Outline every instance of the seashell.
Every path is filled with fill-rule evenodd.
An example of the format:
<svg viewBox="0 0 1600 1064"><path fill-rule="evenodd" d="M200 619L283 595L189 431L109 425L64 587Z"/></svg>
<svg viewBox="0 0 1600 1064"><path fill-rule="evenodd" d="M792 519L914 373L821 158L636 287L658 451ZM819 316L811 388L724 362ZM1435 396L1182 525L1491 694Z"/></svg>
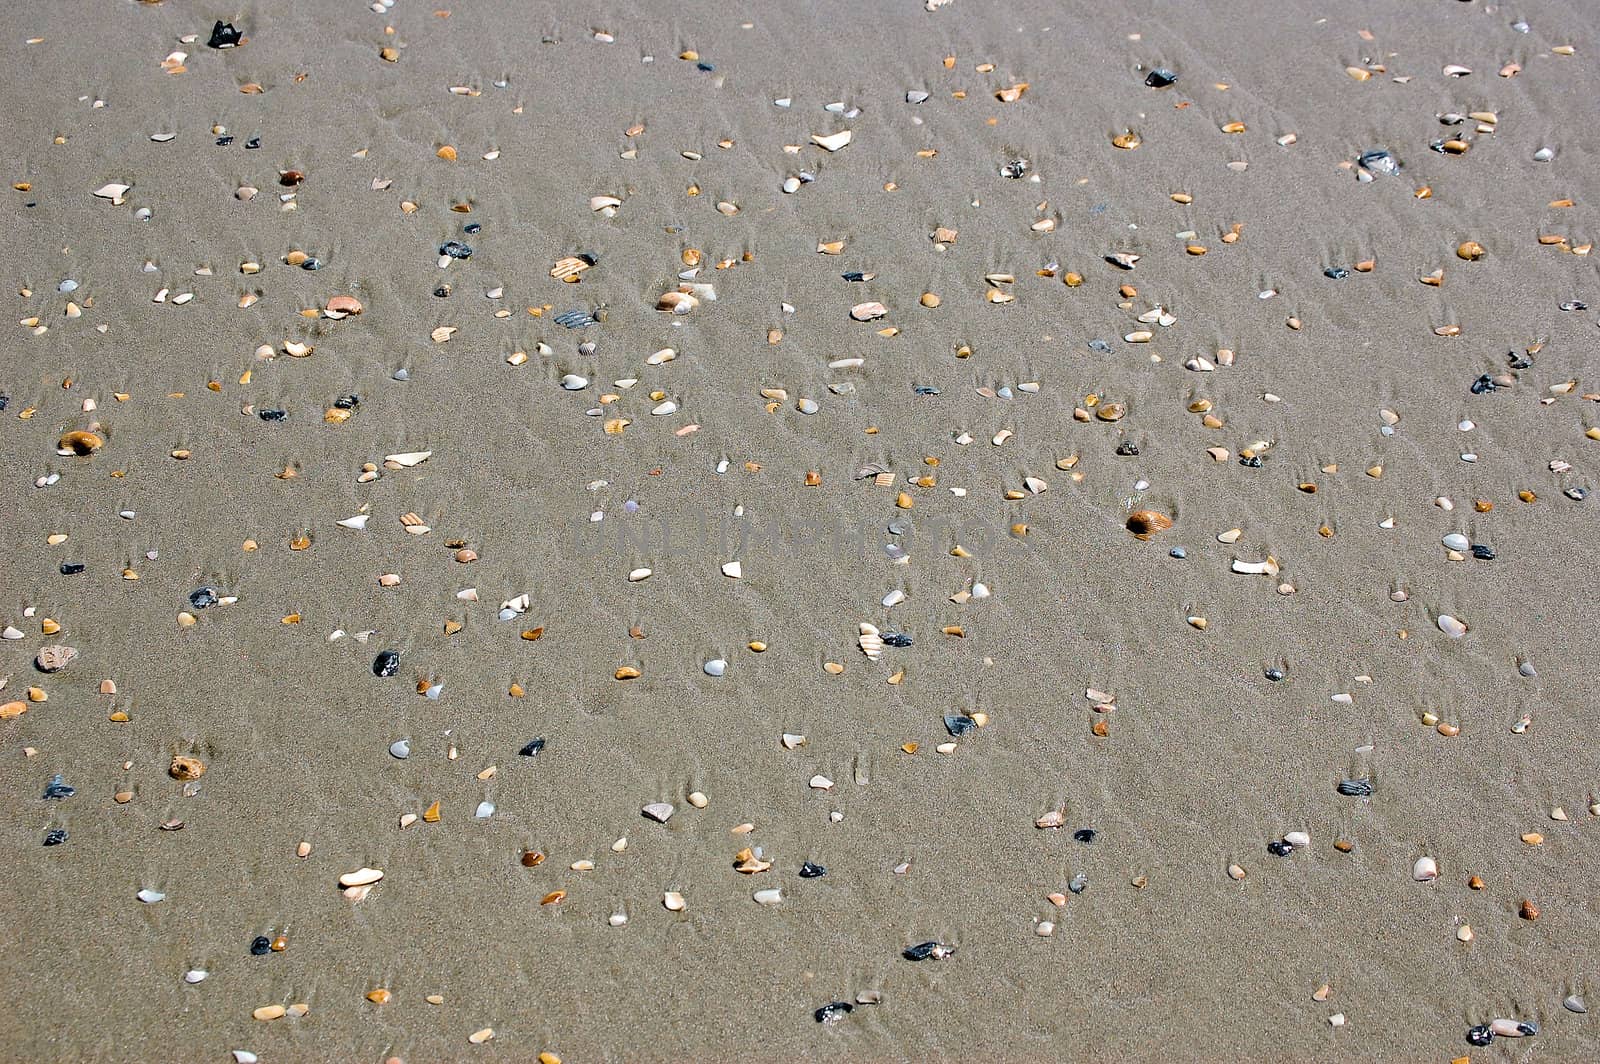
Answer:
<svg viewBox="0 0 1600 1064"><path fill-rule="evenodd" d="M678 291L664 293L657 301L656 309L660 311L667 311L677 315L684 315L689 313L698 306L699 300L691 294Z"/></svg>
<svg viewBox="0 0 1600 1064"><path fill-rule="evenodd" d="M670 890L661 896L661 904L667 907L668 912L680 913L688 907L688 902L683 900L683 895L674 890Z"/></svg>
<svg viewBox="0 0 1600 1064"><path fill-rule="evenodd" d="M850 314L851 318L860 322L872 321L887 315L887 308L880 302L863 302L852 307Z"/></svg>
<svg viewBox="0 0 1600 1064"><path fill-rule="evenodd" d="M830 153L838 151L851 142L853 135L852 131L847 130L829 135L812 135L811 139L813 143L821 147Z"/></svg>
<svg viewBox="0 0 1600 1064"><path fill-rule="evenodd" d="M405 452L385 456L385 463L392 463L397 467L413 467L426 461L434 453L431 451Z"/></svg>
<svg viewBox="0 0 1600 1064"><path fill-rule="evenodd" d="M67 455L87 456L95 453L104 446L105 440L101 435L89 431L77 430L65 433L58 439L57 450L58 454Z"/></svg>
<svg viewBox="0 0 1600 1064"><path fill-rule="evenodd" d="M1441 614L1437 620L1437 625L1440 631L1450 638L1462 638L1468 630L1468 626L1463 622L1453 616L1446 614Z"/></svg>
<svg viewBox="0 0 1600 1064"><path fill-rule="evenodd" d="M180 781L190 781L198 779L205 774L206 768L204 762L197 758L179 755L172 757L168 772L171 777Z"/></svg>
<svg viewBox="0 0 1600 1064"><path fill-rule="evenodd" d="M380 869L365 867L342 874L339 878L340 887L353 887L368 886L376 883L384 877L384 872Z"/></svg>
<svg viewBox="0 0 1600 1064"><path fill-rule="evenodd" d="M131 189L132 185L112 182L106 184L94 191L93 196L111 200L114 205L120 205L125 202L125 195Z"/></svg>
<svg viewBox="0 0 1600 1064"><path fill-rule="evenodd" d="M1436 862L1430 857L1423 856L1417 859L1414 865L1412 873L1413 879L1418 882L1431 882L1437 879L1438 873Z"/></svg>
<svg viewBox="0 0 1600 1064"><path fill-rule="evenodd" d="M558 260L551 268L549 272L552 278L567 280L575 279L583 272L589 269L594 264L589 258L575 256L567 256Z"/></svg>
<svg viewBox="0 0 1600 1064"><path fill-rule="evenodd" d="M1267 560L1260 562L1246 562L1236 559L1232 563L1231 568L1233 572L1248 575L1277 575L1279 568L1275 560L1269 556Z"/></svg>
<svg viewBox="0 0 1600 1064"><path fill-rule="evenodd" d="M859 625L859 633L858 643L862 651L869 659L875 661L880 659L883 650L884 643L876 626L862 621Z"/></svg>
<svg viewBox="0 0 1600 1064"><path fill-rule="evenodd" d="M743 874L754 875L772 868L772 862L756 857L753 850L747 847L739 852L735 857L735 870Z"/></svg>
<svg viewBox="0 0 1600 1064"><path fill-rule="evenodd" d="M1126 527L1137 539L1148 540L1154 535L1172 527L1173 523L1172 519L1159 511L1149 510L1139 510L1131 514L1127 520Z"/></svg>
<svg viewBox="0 0 1600 1064"><path fill-rule="evenodd" d="M608 195L597 195L590 198L589 207L591 211L602 212L621 206L622 202L619 198Z"/></svg>
<svg viewBox="0 0 1600 1064"><path fill-rule="evenodd" d="M671 818L675 810L674 806L670 803L664 802L655 802L643 806L641 811L644 816L659 823L664 823Z"/></svg>
<svg viewBox="0 0 1600 1064"><path fill-rule="evenodd" d="M769 888L754 892L753 900L760 904L770 906L780 904L783 900L781 888Z"/></svg>
<svg viewBox="0 0 1600 1064"><path fill-rule="evenodd" d="M353 296L345 295L338 295L329 299L326 305L326 312L344 315L358 315L362 313L364 308L361 302Z"/></svg>
<svg viewBox="0 0 1600 1064"><path fill-rule="evenodd" d="M64 668L77 658L79 652L73 647L58 644L44 647L36 654L35 665L40 671L47 673L53 673Z"/></svg>

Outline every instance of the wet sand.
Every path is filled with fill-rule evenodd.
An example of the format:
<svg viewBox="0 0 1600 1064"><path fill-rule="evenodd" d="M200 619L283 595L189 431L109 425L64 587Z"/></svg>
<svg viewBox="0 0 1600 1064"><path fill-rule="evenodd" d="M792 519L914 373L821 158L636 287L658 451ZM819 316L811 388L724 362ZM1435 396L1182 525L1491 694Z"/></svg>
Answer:
<svg viewBox="0 0 1600 1064"><path fill-rule="evenodd" d="M26 705L0 724L0 792L8 797L0 1058L11 1060L526 1060L1412 1060L1591 1059L1596 1026L1561 1001L1596 991L1595 575L1595 477L1596 310L1594 259L1596 33L1581 3L1237 3L766 5L523 7L277 3L216 10L169 2L0 11L7 84L5 242L13 325L0 368L0 627L0 702ZM657 311L691 248L717 295L683 316ZM1501 1017L1535 1022L1538 1035L1474 1049L1467 1030ZM871 661L857 645L861 622L914 640ZM1382 145L1402 170L1358 181L1356 157ZM364 866L386 873L359 901L337 879ZM104 438L93 456L57 455L69 429ZM1174 521L1147 541L1124 527L1143 508ZM239 48L205 47L216 17L245 31ZM33 656L60 643L79 657L46 675ZM912 961L902 951L929 940L957 947L949 958ZM550 276L559 258L593 258L574 285ZM1453 531L1494 550L1491 561L1440 544ZM587 330L552 323L573 307L604 312ZM206 764L187 785L167 772L175 754ZM748 845L774 866L741 875L734 856ZM317 316L339 294L360 300L359 316ZM952 738L946 714L983 715L983 726ZM1311 843L1278 858L1267 845L1303 830ZM1371 779L1370 799L1336 793L1343 778ZM792 531L738 543L739 523ZM851 143L830 153L810 139L848 129ZM383 469L385 455L425 451L424 463ZM1272 557L1276 577L1229 571ZM446 240L474 250L440 268ZM237 601L194 608L197 588ZM41 798L55 773L77 793ZM1481 373L1516 379L1473 395ZM1465 133L1464 155L1428 146Z"/></svg>

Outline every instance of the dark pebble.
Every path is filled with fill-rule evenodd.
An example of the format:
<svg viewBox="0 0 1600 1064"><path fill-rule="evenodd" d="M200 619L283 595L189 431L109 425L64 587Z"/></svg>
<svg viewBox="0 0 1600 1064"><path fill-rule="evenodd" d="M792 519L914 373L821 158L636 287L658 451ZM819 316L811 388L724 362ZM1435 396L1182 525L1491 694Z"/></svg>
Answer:
<svg viewBox="0 0 1600 1064"><path fill-rule="evenodd" d="M300 268L306 271L317 271L321 269L323 265L317 257L311 257L301 264Z"/></svg>
<svg viewBox="0 0 1600 1064"><path fill-rule="evenodd" d="M1166 68L1155 68L1146 75L1144 82L1146 86L1159 89L1169 87L1178 81L1178 74Z"/></svg>
<svg viewBox="0 0 1600 1064"><path fill-rule="evenodd" d="M264 409L257 412L261 420L269 422L276 422L285 420L288 415L287 411L282 409Z"/></svg>
<svg viewBox="0 0 1600 1064"><path fill-rule="evenodd" d="M1492 376L1486 373L1479 376L1473 383L1470 388L1471 394L1484 394L1496 390L1497 386Z"/></svg>
<svg viewBox="0 0 1600 1064"><path fill-rule="evenodd" d="M372 664L372 670L375 675L381 677L392 677L398 672L400 661L400 656L398 652L393 650L384 650L377 655Z"/></svg>
<svg viewBox="0 0 1600 1064"><path fill-rule="evenodd" d="M67 785L62 774L56 774L51 777L41 797L46 800L62 800L73 796L76 792L75 786Z"/></svg>
<svg viewBox="0 0 1600 1064"><path fill-rule="evenodd" d="M43 845L48 847L61 845L67 841L68 834L65 828L54 828L47 831L43 838Z"/></svg>
<svg viewBox="0 0 1600 1064"><path fill-rule="evenodd" d="M944 724L952 737L964 737L977 729L976 721L970 716L958 714L948 714L944 716Z"/></svg>
<svg viewBox="0 0 1600 1064"><path fill-rule="evenodd" d="M712 64L704 62L699 62L695 65L699 71L709 73L714 72L715 68Z"/></svg>
<svg viewBox="0 0 1600 1064"><path fill-rule="evenodd" d="M824 866L808 860L803 863L798 873L801 878L819 878L826 875L827 870Z"/></svg>
<svg viewBox="0 0 1600 1064"><path fill-rule="evenodd" d="M457 259L467 259L474 253L471 245L455 240L450 240L441 245L439 250L440 254Z"/></svg>
<svg viewBox="0 0 1600 1064"><path fill-rule="evenodd" d="M482 231L482 227L480 223L473 222L468 224L464 227L464 232L469 235L475 235Z"/></svg>
<svg viewBox="0 0 1600 1064"><path fill-rule="evenodd" d="M1496 1037L1488 1025L1477 1025L1470 1028L1466 1034L1466 1039L1470 1045L1481 1047L1490 1045Z"/></svg>
<svg viewBox="0 0 1600 1064"><path fill-rule="evenodd" d="M441 284L432 291L434 296L440 298L449 298L452 292L452 287L448 284Z"/></svg>
<svg viewBox="0 0 1600 1064"><path fill-rule="evenodd" d="M1256 455L1242 456L1239 463L1242 467L1251 468L1261 468L1264 463L1264 457L1258 454Z"/></svg>
<svg viewBox="0 0 1600 1064"><path fill-rule="evenodd" d="M1283 670L1275 667L1269 667L1264 670L1264 675L1269 681L1276 682L1280 682L1285 678L1285 674Z"/></svg>
<svg viewBox="0 0 1600 1064"><path fill-rule="evenodd" d="M826 1025L834 1024L853 1011L854 1005L847 1002L834 1001L814 1011L814 1017L817 1022Z"/></svg>
<svg viewBox="0 0 1600 1064"><path fill-rule="evenodd" d="M249 948L251 955L256 956L260 956L268 954L271 950L271 941L268 937L264 936L256 936L251 942Z"/></svg>
<svg viewBox="0 0 1600 1064"><path fill-rule="evenodd" d="M1119 456L1137 456L1141 453L1138 447L1134 442L1124 440L1116 446L1115 453Z"/></svg>
<svg viewBox="0 0 1600 1064"><path fill-rule="evenodd" d="M935 386L927 385L916 385L913 390L915 395L924 396L937 396L941 394L941 390Z"/></svg>
<svg viewBox="0 0 1600 1064"><path fill-rule="evenodd" d="M1575 501L1583 501L1589 493L1589 489L1585 487L1575 486L1563 490L1565 494Z"/></svg>
<svg viewBox="0 0 1600 1064"><path fill-rule="evenodd" d="M223 49L237 47L242 39L242 32L229 23L218 20L214 24L207 46L214 49Z"/></svg>
<svg viewBox="0 0 1600 1064"><path fill-rule="evenodd" d="M531 757L536 756L545 748L546 740L542 738L537 738L530 741L519 750L519 756Z"/></svg>
<svg viewBox="0 0 1600 1064"><path fill-rule="evenodd" d="M1479 560L1492 560L1496 558L1496 553L1492 547L1484 544L1475 544L1471 546L1471 551L1474 557Z"/></svg>
<svg viewBox="0 0 1600 1064"><path fill-rule="evenodd" d="M1027 159L1017 158L1006 163L1000 170L1001 175L1009 179L1017 180L1023 177L1029 172L1029 164Z"/></svg>
<svg viewBox="0 0 1600 1064"><path fill-rule="evenodd" d="M1108 341L1101 339L1093 339L1088 342L1087 346L1092 350L1098 353L1108 355L1112 353L1112 349Z"/></svg>
<svg viewBox="0 0 1600 1064"><path fill-rule="evenodd" d="M886 646L898 648L903 648L910 647L913 643L913 637L904 633L886 633L881 636L882 640Z"/></svg>
<svg viewBox="0 0 1600 1064"><path fill-rule="evenodd" d="M843 279L849 282L863 282L867 280L869 275L860 271L850 271L841 275Z"/></svg>
<svg viewBox="0 0 1600 1064"><path fill-rule="evenodd" d="M255 150L260 148L262 143L260 137L252 137L246 141L244 147L248 150Z"/></svg>
<svg viewBox="0 0 1600 1064"><path fill-rule="evenodd" d="M1291 843L1285 840L1276 840L1267 844L1267 849L1270 854L1280 857L1286 857L1294 852L1295 846Z"/></svg>
<svg viewBox="0 0 1600 1064"><path fill-rule="evenodd" d="M928 941L906 948L903 952L903 956L912 961L920 961L928 959L938 960L947 958L955 952L955 948L935 941Z"/></svg>
<svg viewBox="0 0 1600 1064"><path fill-rule="evenodd" d="M1347 278L1349 275L1349 270L1341 267L1328 267L1323 271L1325 276L1331 279L1340 280Z"/></svg>
<svg viewBox="0 0 1600 1064"><path fill-rule="evenodd" d="M215 143L218 146L229 146L235 138L231 135L224 135L218 137Z"/></svg>
<svg viewBox="0 0 1600 1064"><path fill-rule="evenodd" d="M216 590L210 586L203 586L191 592L188 597L189 604L196 609L203 609L216 604L219 600Z"/></svg>
<svg viewBox="0 0 1600 1064"><path fill-rule="evenodd" d="M59 570L62 575L75 575L84 572L86 567L85 563L77 562L65 562L60 565Z"/></svg>
<svg viewBox="0 0 1600 1064"><path fill-rule="evenodd" d="M333 403L335 408L347 410L352 410L359 406L360 400L358 396L352 394L337 397Z"/></svg>
<svg viewBox="0 0 1600 1064"><path fill-rule="evenodd" d="M1565 301L1559 304L1559 308L1563 311L1582 311L1587 309L1587 304L1580 300Z"/></svg>
<svg viewBox="0 0 1600 1064"><path fill-rule="evenodd" d="M1074 840L1081 843L1088 844L1093 843L1098 834L1096 830L1091 828L1082 828L1074 831L1073 836Z"/></svg>
<svg viewBox="0 0 1600 1064"><path fill-rule="evenodd" d="M0 394L0 411L4 411L10 403L10 397L4 394Z"/></svg>
<svg viewBox="0 0 1600 1064"><path fill-rule="evenodd" d="M1369 778L1348 778L1340 781L1336 788L1339 794L1347 796L1370 797L1374 792L1374 787Z"/></svg>

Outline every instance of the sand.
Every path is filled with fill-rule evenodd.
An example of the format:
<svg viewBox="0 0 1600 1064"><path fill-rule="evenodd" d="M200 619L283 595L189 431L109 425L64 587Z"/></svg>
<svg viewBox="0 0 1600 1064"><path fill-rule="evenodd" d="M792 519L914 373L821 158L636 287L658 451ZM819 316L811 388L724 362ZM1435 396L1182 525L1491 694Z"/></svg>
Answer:
<svg viewBox="0 0 1600 1064"><path fill-rule="evenodd" d="M1 10L10 190L0 212L14 320L0 367L0 625L1 701L48 694L0 726L0 792L7 796L0 1058L8 1060L481 1060L1312 1060L1591 1059L1596 1027L1561 999L1595 990L1596 754L1595 504L1562 493L1595 482L1595 311L1593 259L1595 30L1583 4L1051 3L562 6L309 3L202 9L173 1ZM654 309L692 247L718 297L680 318ZM1430 152L1446 111L1495 113L1463 156ZM1537 1036L1474 1050L1466 1031L1499 1016L1536 1022ZM859 622L915 638L872 662L856 647ZM62 432L94 427L107 442L93 457L57 456ZM1403 171L1358 182L1353 160L1383 144ZM1175 526L1144 542L1123 527L1137 508L1170 514ZM1143 346L1122 340L1157 303L1178 319ZM362 464L418 450L432 457L361 484ZM366 865L386 875L358 902L336 880ZM1121 421L1075 420L1091 395L1127 405ZM1440 537L1457 530L1497 557L1450 559ZM341 293L361 300L359 317L302 318ZM240 48L205 47L216 17L246 32ZM49 676L31 664L52 643L80 656ZM911 961L901 951L928 940L957 947L948 959ZM550 267L579 252L596 262L569 286ZM208 766L187 788L166 772L175 754ZM606 320L577 332L550 321L575 306ZM943 717L984 713L984 727L952 740ZM743 847L760 846L770 871L734 871ZM1312 842L1280 859L1266 845L1299 830ZM475 251L440 270L439 245L456 238ZM1542 340L1531 368L1509 371L1505 355ZM1336 793L1343 777L1372 778L1370 800ZM1510 372L1515 384L1474 396L1476 376ZM276 1003L310 1011L264 1023L251 1010ZM847 128L852 142L830 154L809 139ZM122 205L91 195L108 181L133 185ZM381 649L401 653L396 677L372 674ZM873 299L889 314L867 325L847 313ZM342 424L323 420L343 395L360 401ZM1173 88L1146 88L1150 67L1177 71ZM498 621L497 605L526 593L527 612ZM1277 578L1229 571L1272 556ZM191 608L203 585L237 601ZM58 772L77 794L40 798ZM399 825L439 801L439 822Z"/></svg>

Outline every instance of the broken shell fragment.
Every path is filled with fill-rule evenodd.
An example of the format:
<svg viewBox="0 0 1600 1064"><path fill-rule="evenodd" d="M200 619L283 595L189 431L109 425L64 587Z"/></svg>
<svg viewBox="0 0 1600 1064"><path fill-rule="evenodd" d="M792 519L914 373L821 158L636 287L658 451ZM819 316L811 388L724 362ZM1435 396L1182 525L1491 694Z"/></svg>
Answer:
<svg viewBox="0 0 1600 1064"><path fill-rule="evenodd" d="M1151 510L1139 510L1131 514L1127 520L1126 527L1137 539L1148 540L1157 533L1170 529L1173 525L1172 519L1159 511Z"/></svg>
<svg viewBox="0 0 1600 1064"><path fill-rule="evenodd" d="M384 877L384 872L380 869L364 867L357 870L341 874L339 878L339 885L345 888L369 886L378 882Z"/></svg>

